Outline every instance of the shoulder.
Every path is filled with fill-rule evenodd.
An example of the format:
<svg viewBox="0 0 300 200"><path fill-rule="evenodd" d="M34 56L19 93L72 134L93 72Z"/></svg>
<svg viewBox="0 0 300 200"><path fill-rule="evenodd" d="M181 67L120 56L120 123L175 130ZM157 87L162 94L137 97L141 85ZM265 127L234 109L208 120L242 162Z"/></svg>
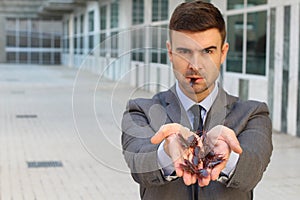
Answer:
<svg viewBox="0 0 300 200"><path fill-rule="evenodd" d="M171 90L167 90L169 91L160 92L156 94L151 98L138 98L129 100L127 106L129 108L148 108L155 104L159 104L163 106L164 108L167 103L167 99L171 96L174 95L172 91Z"/></svg>
<svg viewBox="0 0 300 200"><path fill-rule="evenodd" d="M241 110L245 112L256 113L264 113L269 114L269 110L267 105L266 103L254 100L248 100L244 101L239 99L234 103L233 108L234 106L235 110Z"/></svg>
<svg viewBox="0 0 300 200"><path fill-rule="evenodd" d="M243 100L238 97L229 94L225 91L223 91L223 95L225 95L220 98L224 99L228 102L224 103L226 104L228 109L232 111L249 112L265 112L269 113L268 107L266 103L264 102L259 101L255 100Z"/></svg>
<svg viewBox="0 0 300 200"><path fill-rule="evenodd" d="M271 127L271 121L269 117L269 112L268 107L266 103L252 100L243 101L239 99L237 101L233 103L227 116L226 115L225 124L226 126L231 128L238 134L244 130L247 126L251 125L251 127L260 127L262 126Z"/></svg>
<svg viewBox="0 0 300 200"><path fill-rule="evenodd" d="M155 107L155 109L164 110L164 108L168 105L167 100L172 94L172 93L169 89L168 91L160 92L156 94L151 98L138 98L129 100L126 107L126 111L124 112L135 112L135 111L147 113L151 109L152 111Z"/></svg>

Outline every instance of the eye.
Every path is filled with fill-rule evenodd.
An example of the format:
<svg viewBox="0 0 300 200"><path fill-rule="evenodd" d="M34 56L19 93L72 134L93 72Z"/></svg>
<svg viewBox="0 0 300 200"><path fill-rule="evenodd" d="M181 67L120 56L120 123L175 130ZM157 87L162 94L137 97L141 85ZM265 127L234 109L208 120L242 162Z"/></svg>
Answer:
<svg viewBox="0 0 300 200"><path fill-rule="evenodd" d="M180 54L191 54L191 50L183 48L179 48L181 49L177 49L177 52Z"/></svg>
<svg viewBox="0 0 300 200"><path fill-rule="evenodd" d="M211 49L206 49L202 50L202 53L205 54L212 54L213 52L213 50Z"/></svg>

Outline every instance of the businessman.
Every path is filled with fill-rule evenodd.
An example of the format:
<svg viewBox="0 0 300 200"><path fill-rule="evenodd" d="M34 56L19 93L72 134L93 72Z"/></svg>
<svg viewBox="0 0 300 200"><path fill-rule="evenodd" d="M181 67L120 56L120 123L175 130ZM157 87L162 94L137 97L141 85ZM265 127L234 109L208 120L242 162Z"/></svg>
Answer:
<svg viewBox="0 0 300 200"><path fill-rule="evenodd" d="M140 184L140 198L146 200L153 200L213 199L244 200L253 199L253 190L262 177L269 163L272 152L272 128L267 105L257 101L242 101L238 98L228 94L218 82L221 65L225 60L230 45L226 41L226 29L224 19L220 12L214 5L200 1L193 1L178 5L171 17L169 25L169 40L167 44L168 53L176 80L175 84L167 91L158 93L150 99L135 99L128 102L122 121L122 144L124 157L131 171L133 179ZM200 128L203 133L213 142L212 151L217 154L223 156L223 162L208 170L208 175L200 178L182 168L183 158L188 154L179 143L178 134L184 135L185 140Z"/></svg>

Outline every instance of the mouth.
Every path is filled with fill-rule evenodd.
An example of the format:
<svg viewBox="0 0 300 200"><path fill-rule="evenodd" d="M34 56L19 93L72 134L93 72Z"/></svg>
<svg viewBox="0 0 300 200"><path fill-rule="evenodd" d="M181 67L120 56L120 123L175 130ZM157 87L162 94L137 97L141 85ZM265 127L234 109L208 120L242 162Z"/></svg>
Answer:
<svg viewBox="0 0 300 200"><path fill-rule="evenodd" d="M191 87L192 87L197 83L201 82L202 79L203 81L203 77L187 77L188 80Z"/></svg>

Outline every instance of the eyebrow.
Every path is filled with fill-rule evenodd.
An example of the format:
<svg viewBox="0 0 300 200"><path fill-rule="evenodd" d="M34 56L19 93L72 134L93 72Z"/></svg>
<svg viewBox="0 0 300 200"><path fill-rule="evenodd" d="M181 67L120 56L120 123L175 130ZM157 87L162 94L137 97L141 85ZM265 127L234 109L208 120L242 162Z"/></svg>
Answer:
<svg viewBox="0 0 300 200"><path fill-rule="evenodd" d="M202 51L204 50L217 49L217 46L210 46L208 47L201 50Z"/></svg>
<svg viewBox="0 0 300 200"><path fill-rule="evenodd" d="M182 47L177 47L176 50L177 51L183 50L187 50L191 51L191 49Z"/></svg>
<svg viewBox="0 0 300 200"><path fill-rule="evenodd" d="M215 49L217 49L217 46L210 46L205 48L204 48L199 51L201 51ZM183 47L180 47L176 48L176 51L183 50L190 50L190 51L193 49Z"/></svg>

